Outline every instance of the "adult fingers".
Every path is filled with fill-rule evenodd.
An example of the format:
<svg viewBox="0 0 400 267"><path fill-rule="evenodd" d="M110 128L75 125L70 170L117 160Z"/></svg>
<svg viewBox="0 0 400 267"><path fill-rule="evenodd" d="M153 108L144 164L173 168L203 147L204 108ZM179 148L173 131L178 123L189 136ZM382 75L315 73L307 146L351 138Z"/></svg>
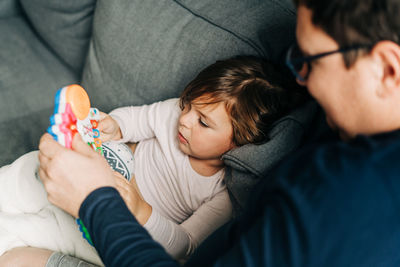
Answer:
<svg viewBox="0 0 400 267"><path fill-rule="evenodd" d="M53 160L44 155L43 153L39 152L39 175L46 188L46 183L52 180L52 175L54 175L54 171L56 170L54 167L54 162L58 163L56 162L63 161L58 159Z"/></svg>
<svg viewBox="0 0 400 267"><path fill-rule="evenodd" d="M46 189L47 191L47 181L48 183L49 178L47 174L46 170L40 167L39 168L39 175L42 182Z"/></svg>
<svg viewBox="0 0 400 267"><path fill-rule="evenodd" d="M100 116L100 120L102 120L108 116L108 114L101 111L99 112Z"/></svg>
<svg viewBox="0 0 400 267"><path fill-rule="evenodd" d="M52 158L58 153L65 148L56 141L53 138L50 134L46 133L40 138L39 148L40 152L48 158Z"/></svg>
<svg viewBox="0 0 400 267"><path fill-rule="evenodd" d="M84 142L79 134L75 134L74 139L73 137L72 148L73 150L81 154L91 157L96 153L89 145Z"/></svg>
<svg viewBox="0 0 400 267"><path fill-rule="evenodd" d="M46 169L48 168L48 165L50 160L45 154L44 155L42 151L39 151L39 155L38 155L40 166L41 168Z"/></svg>
<svg viewBox="0 0 400 267"><path fill-rule="evenodd" d="M100 131L107 131L107 129L111 126L112 126L111 122L112 122L107 114L103 113L100 113L100 119L98 125L99 132Z"/></svg>

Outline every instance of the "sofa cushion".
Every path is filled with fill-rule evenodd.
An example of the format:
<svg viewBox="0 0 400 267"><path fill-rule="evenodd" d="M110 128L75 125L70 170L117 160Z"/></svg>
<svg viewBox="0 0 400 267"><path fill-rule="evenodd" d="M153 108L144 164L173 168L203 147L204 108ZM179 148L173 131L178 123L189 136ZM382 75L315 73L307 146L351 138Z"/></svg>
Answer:
<svg viewBox="0 0 400 267"><path fill-rule="evenodd" d="M300 146L310 125L313 120L317 110L317 106L314 101L310 101L301 106L286 116L275 122L268 134L268 141L260 145L249 144L230 151L223 156L224 163L226 164L225 181L229 190L231 201L232 199L234 210L234 215L240 215L253 188L276 164Z"/></svg>
<svg viewBox="0 0 400 267"><path fill-rule="evenodd" d="M64 1L42 0L20 0L21 4L26 15L31 24L42 39L61 59L78 74L80 74L87 54L88 45L91 34L92 20L96 0L72 0Z"/></svg>
<svg viewBox="0 0 400 267"><path fill-rule="evenodd" d="M292 4L293 0L267 1L241 0L231 1L233 0L207 1L198 1L176 0L177 3L195 15L200 17L216 26L229 32L246 43L254 49L258 55L274 61L280 60L283 52L285 52L287 44L294 41L293 29L295 17L295 12Z"/></svg>
<svg viewBox="0 0 400 267"><path fill-rule="evenodd" d="M60 87L66 84L77 82L78 78L69 68L62 64L54 54L49 51L46 47L36 36L23 17L10 17L0 20L0 123L0 142L2 150L0 154L0 166L11 162L21 155L36 148L40 137L45 131L49 123L49 117L52 113L55 92Z"/></svg>
<svg viewBox="0 0 400 267"><path fill-rule="evenodd" d="M89 94L93 105L106 112L118 106L143 104L178 96L188 82L196 76L199 71L217 60L240 54L246 54L270 57L279 57L293 39L295 19L294 10L289 1L229 0L190 0L182 1L160 0L122 0L118 1L98 0L94 16L93 35L90 45L89 56L85 66L82 82Z"/></svg>
<svg viewBox="0 0 400 267"><path fill-rule="evenodd" d="M19 1L17 0L1 0L0 3L0 19L19 15L21 13Z"/></svg>

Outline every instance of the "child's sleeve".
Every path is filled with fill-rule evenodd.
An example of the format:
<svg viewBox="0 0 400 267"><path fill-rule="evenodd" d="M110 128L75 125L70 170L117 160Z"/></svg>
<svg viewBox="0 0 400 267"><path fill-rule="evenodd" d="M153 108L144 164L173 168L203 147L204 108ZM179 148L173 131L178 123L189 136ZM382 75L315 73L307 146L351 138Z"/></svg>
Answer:
<svg viewBox="0 0 400 267"><path fill-rule="evenodd" d="M116 120L121 130L122 136L121 142L139 142L139 141L155 137L157 132L163 132L166 122L169 121L168 118L172 112L175 112L178 107L178 99L176 98L154 103L150 105L134 106L123 107L113 110L110 114L111 117Z"/></svg>
<svg viewBox="0 0 400 267"><path fill-rule="evenodd" d="M180 224L177 224L164 217L153 209L152 214L144 226L148 230L152 237L164 247L168 253L176 259L184 259L190 256L202 241L217 229L231 219L232 213L232 207L227 190L223 190L217 194L211 199L203 204L188 218Z"/></svg>

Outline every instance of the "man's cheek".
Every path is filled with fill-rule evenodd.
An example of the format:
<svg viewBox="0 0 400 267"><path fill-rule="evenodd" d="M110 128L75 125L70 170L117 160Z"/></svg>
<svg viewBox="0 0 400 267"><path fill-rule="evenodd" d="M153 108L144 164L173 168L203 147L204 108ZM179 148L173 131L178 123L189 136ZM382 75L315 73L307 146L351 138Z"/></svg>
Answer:
<svg viewBox="0 0 400 267"><path fill-rule="evenodd" d="M355 136L350 134L344 130L338 127L329 116L326 116L326 120L329 127L334 131L338 133L340 138L344 141L347 141L353 138Z"/></svg>

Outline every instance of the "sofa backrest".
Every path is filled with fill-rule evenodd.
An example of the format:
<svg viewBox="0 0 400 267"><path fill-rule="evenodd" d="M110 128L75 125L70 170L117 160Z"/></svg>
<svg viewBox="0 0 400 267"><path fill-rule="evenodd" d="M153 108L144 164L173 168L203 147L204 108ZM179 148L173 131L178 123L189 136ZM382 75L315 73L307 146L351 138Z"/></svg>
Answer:
<svg viewBox="0 0 400 267"><path fill-rule="evenodd" d="M20 14L21 12L19 1L20 0L1 0L0 3L0 19L3 19L9 17L15 16Z"/></svg>
<svg viewBox="0 0 400 267"><path fill-rule="evenodd" d="M52 52L56 54L62 62L78 75L80 76L86 58L88 46L91 35L93 14L96 0L65 0L60 1L42 0L19 0L26 18L37 34Z"/></svg>
<svg viewBox="0 0 400 267"><path fill-rule="evenodd" d="M97 0L93 26L93 33L82 81L90 96L93 104L106 113L117 106L147 104L156 101L178 96L187 84L196 76L199 71L217 60L240 54L263 56L273 59L279 57L293 39L295 16L290 0L279 1L239 0L187 0L183 1L163 0L121 0L115 1Z"/></svg>

